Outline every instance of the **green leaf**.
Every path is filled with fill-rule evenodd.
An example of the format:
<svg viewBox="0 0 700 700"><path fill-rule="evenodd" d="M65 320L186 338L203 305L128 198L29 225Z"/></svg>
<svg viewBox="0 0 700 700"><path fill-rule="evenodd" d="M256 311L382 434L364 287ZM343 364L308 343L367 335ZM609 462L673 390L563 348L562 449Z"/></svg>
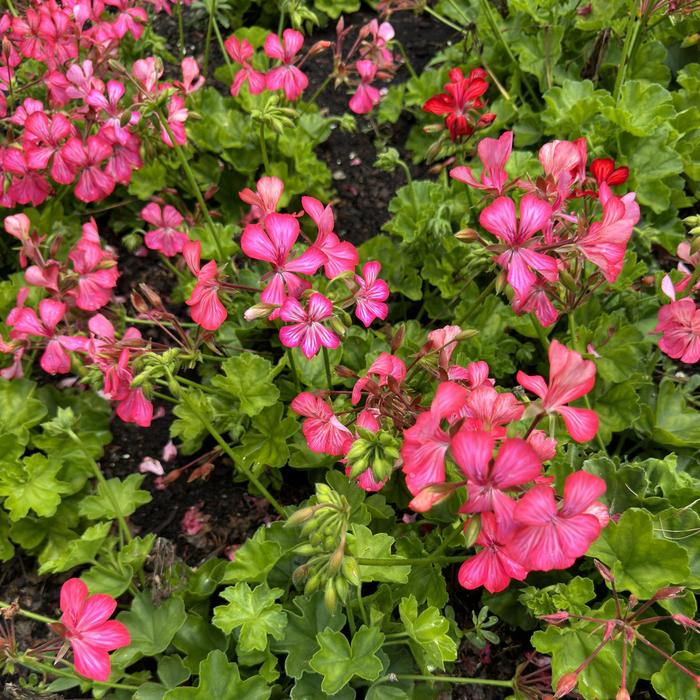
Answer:
<svg viewBox="0 0 700 700"><path fill-rule="evenodd" d="M322 690L322 677L315 673L305 672L296 682L291 692L290 696L291 700L354 700L356 696L355 690L351 687L347 686L331 696L326 693Z"/></svg>
<svg viewBox="0 0 700 700"><path fill-rule="evenodd" d="M133 171L128 188L130 194L142 200L148 200L153 194L161 192L166 187L166 169L162 161L156 159L152 159L141 167Z"/></svg>
<svg viewBox="0 0 700 700"><path fill-rule="evenodd" d="M283 553L279 543L266 540L266 528L263 526L256 531L254 535L246 540L242 546L238 549L234 560L226 564L221 581L224 584L244 581L257 583L265 581L269 572L276 564Z"/></svg>
<svg viewBox="0 0 700 700"><path fill-rule="evenodd" d="M535 616L540 616L562 611L580 615L588 611L587 603L596 597L592 579L577 576L567 583L558 583L539 589L529 585L520 592L519 599L530 611Z"/></svg>
<svg viewBox="0 0 700 700"><path fill-rule="evenodd" d="M667 660L661 670L652 676L651 681L654 688L659 694L668 700L676 700L687 698L697 697L697 686L693 679ZM673 655L673 659L688 669L697 676L700 672L700 654L694 654L688 651L681 651Z"/></svg>
<svg viewBox="0 0 700 700"><path fill-rule="evenodd" d="M449 620L440 614L439 610L433 606L428 607L418 614L418 605L415 597L411 595L406 598L402 598L399 604L399 614L402 622L411 640L410 646L415 658L424 673L430 673L432 668L445 669L444 663L455 661L457 657L457 645L449 634L450 626Z"/></svg>
<svg viewBox="0 0 700 700"><path fill-rule="evenodd" d="M654 413L654 423L652 433L652 439L659 444L675 447L687 447L700 448L700 412L688 407L681 389L672 381L664 379L659 386Z"/></svg>
<svg viewBox="0 0 700 700"><path fill-rule="evenodd" d="M399 565L401 558L392 554L391 549L395 539L386 533L373 533L369 528L359 524L352 524L352 534L348 534L348 551L357 558L386 559L392 559L396 561L397 565L385 566L359 565L361 580L367 582L373 581L380 582L406 583L410 572L410 565Z"/></svg>
<svg viewBox="0 0 700 700"><path fill-rule="evenodd" d="M10 380L0 379L0 454L4 460L11 461L19 457L22 453L29 440L29 429L41 422L47 412L46 406L34 396L36 388L36 383L23 379Z"/></svg>
<svg viewBox="0 0 700 700"><path fill-rule="evenodd" d="M279 397L279 391L272 380L280 370L273 367L269 360L251 353L243 353L224 362L220 365L226 376L217 375L211 380L214 386L232 395L240 401L241 409L245 414L252 417L260 413L263 409L276 403Z"/></svg>
<svg viewBox="0 0 700 700"><path fill-rule="evenodd" d="M4 507L9 511L10 519L16 521L26 516L30 510L43 517L49 517L54 515L61 501L61 495L70 491L69 485L56 479L56 475L61 468L61 463L47 459L43 454L35 453L14 464L0 462L0 496L6 496Z"/></svg>
<svg viewBox="0 0 700 700"><path fill-rule="evenodd" d="M268 645L268 634L280 641L284 636L287 617L280 604L273 602L283 594L283 590L277 588L271 589L263 583L251 590L248 583L243 582L233 586L227 587L220 594L229 604L214 607L212 623L227 634L231 634L234 629L240 628L238 644L241 652L264 651Z"/></svg>
<svg viewBox="0 0 700 700"><path fill-rule="evenodd" d="M111 529L111 522L105 522L96 524L86 529L79 538L71 540L58 558L45 561L39 568L39 574L65 572L76 566L90 562L95 558ZM102 589L96 589L103 593L107 592Z"/></svg>
<svg viewBox="0 0 700 700"><path fill-rule="evenodd" d="M222 632L198 615L189 612L184 623L176 632L172 642L175 647L186 655L184 662L190 671L195 672L210 650L215 649L225 651L228 645L228 640Z"/></svg>
<svg viewBox="0 0 700 700"><path fill-rule="evenodd" d="M563 81L562 86L549 89L544 95L545 109L542 113L542 121L546 134L555 134L560 138L577 135L590 129L595 119L600 114L603 107L612 104L612 98L606 90L596 89L590 80L567 80Z"/></svg>
<svg viewBox="0 0 700 700"><path fill-rule="evenodd" d="M11 526L8 516L4 510L0 509L0 561L8 561L13 557L15 549L9 539L9 535Z"/></svg>
<svg viewBox="0 0 700 700"><path fill-rule="evenodd" d="M199 667L199 678L198 685L193 688L175 688L165 693L164 700L267 700L270 696L270 689L261 677L252 677L242 682L237 664L229 662L223 651L213 649Z"/></svg>
<svg viewBox="0 0 700 700"><path fill-rule="evenodd" d="M100 481L97 486L97 491L95 495L85 497L80 504L79 511L81 515L91 520L104 519L114 519L120 516L126 517L135 512L138 507L151 501L152 497L150 493L140 488L145 476L140 474L131 474L124 480L113 478L104 482Z"/></svg>
<svg viewBox="0 0 700 700"><path fill-rule="evenodd" d="M159 606L155 606L148 595L142 593L134 597L130 610L120 613L118 618L129 630L131 637L131 643L128 647L118 650L113 656L115 664L126 666L142 656L154 656L163 652L170 644L174 636L186 620L185 606L181 598L173 596L162 602Z"/></svg>
<svg viewBox="0 0 700 700"><path fill-rule="evenodd" d="M190 672L184 665L181 657L177 655L162 656L158 662L157 674L162 683L168 688L173 688L185 682L190 676Z"/></svg>
<svg viewBox="0 0 700 700"><path fill-rule="evenodd" d="M332 695L344 688L355 676L368 681L375 681L382 673L383 665L376 653L381 647L385 637L378 628L362 625L353 636L351 644L341 632L327 629L317 635L319 649L310 660L310 665L313 670L323 676L322 689L325 693Z"/></svg>
<svg viewBox="0 0 700 700"><path fill-rule="evenodd" d="M652 518L648 512L641 509L630 509L623 514L618 523L610 522L588 551L587 556L598 558L611 568L615 577L617 590L629 590L641 600L650 599L660 588L673 584L684 584L689 576L688 556L685 550L678 544L654 537Z"/></svg>
<svg viewBox="0 0 700 700"><path fill-rule="evenodd" d="M255 464L268 467L279 468L285 465L289 456L287 441L298 429L297 417L291 416L283 419L284 408L283 404L279 403L264 410L252 419L252 427L245 434L242 439L242 444L234 449L235 457L245 465L249 467Z"/></svg>
<svg viewBox="0 0 700 700"><path fill-rule="evenodd" d="M657 83L641 80L627 80L623 85L620 93L620 97L616 105L605 107L602 111L605 116L626 131L636 136L645 137L652 133L658 126L672 117L675 113L672 103L672 96L666 89Z"/></svg>
<svg viewBox="0 0 700 700"><path fill-rule="evenodd" d="M596 391L593 401L593 407L599 417L600 423L599 432L605 442L609 440L612 433L624 431L636 422L640 415L639 397L632 382L625 382L619 384L609 385L600 392Z"/></svg>
<svg viewBox="0 0 700 700"><path fill-rule="evenodd" d="M310 597L298 596L293 601L300 614L289 611L287 615L287 623L282 640L271 644L274 652L286 652L285 672L293 678L300 678L305 671L309 671L309 660L319 648L317 637L318 633L327 629L334 631L340 631L345 623L345 616L339 612L329 613L324 601L323 593L319 591Z"/></svg>

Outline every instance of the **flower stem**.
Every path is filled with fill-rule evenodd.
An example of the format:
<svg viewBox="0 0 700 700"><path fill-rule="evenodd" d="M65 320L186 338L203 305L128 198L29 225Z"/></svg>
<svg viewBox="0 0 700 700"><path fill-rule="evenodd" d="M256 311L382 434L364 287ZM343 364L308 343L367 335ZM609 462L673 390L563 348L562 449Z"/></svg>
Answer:
<svg viewBox="0 0 700 700"><path fill-rule="evenodd" d="M179 50L181 58L185 56L186 50L185 44L184 25L182 7L182 0L177 0L176 6L177 18L178 22L179 44Z"/></svg>
<svg viewBox="0 0 700 700"><path fill-rule="evenodd" d="M621 91L634 48L641 26L645 20L644 16L640 18L633 10L629 18L621 56L618 67L613 93L613 98L616 103L619 99Z"/></svg>
<svg viewBox="0 0 700 700"><path fill-rule="evenodd" d="M16 614L22 615L23 617L48 624L56 623L56 620L36 613L19 608ZM0 601L0 609L7 608L11 608L12 605L3 601Z"/></svg>
<svg viewBox="0 0 700 700"><path fill-rule="evenodd" d="M190 408L207 430L233 462L235 467L241 471L255 486L283 519L286 519L286 514L281 506L264 485L259 480L240 460L236 458L231 448L221 435L211 423L207 417L202 413L194 402L190 400L188 395L185 391L183 397L188 404ZM176 379L180 381L181 377Z"/></svg>
<svg viewBox="0 0 700 700"><path fill-rule="evenodd" d="M309 101L313 104L322 92L323 92L330 82L332 78L332 74L329 74L324 80L311 97Z"/></svg>
<svg viewBox="0 0 700 700"><path fill-rule="evenodd" d="M481 292L471 305L466 315L458 323L460 326L468 320L468 316L475 310L479 308L485 300L492 292L496 285L496 278L495 276Z"/></svg>
<svg viewBox="0 0 700 700"><path fill-rule="evenodd" d="M231 81L233 78L234 72L234 68L232 64L228 53L225 47L224 41L219 28L218 23L215 16L213 16L213 26L214 32L217 38L217 42L224 59L229 70Z"/></svg>
<svg viewBox="0 0 700 700"><path fill-rule="evenodd" d="M16 10L12 1L13 0L7 0L7 5L10 12L14 17L18 16L17 10Z"/></svg>
<svg viewBox="0 0 700 700"><path fill-rule="evenodd" d="M289 365L290 370L293 376L294 381L297 392L301 392L301 387L298 375L296 364L291 347L286 349Z"/></svg>
<svg viewBox="0 0 700 700"><path fill-rule="evenodd" d="M205 4L209 14L208 20L203 61L203 66L202 75L208 76L209 57L213 28L215 7L213 5L213 0Z"/></svg>
<svg viewBox="0 0 700 700"><path fill-rule="evenodd" d="M457 556L445 556L435 557L413 558L378 559L368 558L357 558L356 560L359 565L372 566L394 566L417 565L448 564L462 562L465 560L465 555Z"/></svg>
<svg viewBox="0 0 700 700"><path fill-rule="evenodd" d="M395 675L387 676L378 682L397 680L422 681L452 683L457 684L470 684L490 686L513 688L513 680L500 680L446 676L412 674L399 674Z"/></svg>
<svg viewBox="0 0 700 700"><path fill-rule="evenodd" d="M265 138L265 127L264 122L261 122L259 128L259 141L265 174L270 174L270 164L267 149Z"/></svg>
<svg viewBox="0 0 700 700"><path fill-rule="evenodd" d="M544 350L548 352L550 343L544 329L534 315L530 314L531 323Z"/></svg>
<svg viewBox="0 0 700 700"><path fill-rule="evenodd" d="M408 70L410 74L412 79L418 80L418 76L412 65L403 45L400 41L396 40L394 42L396 45L403 60L404 64Z"/></svg>
<svg viewBox="0 0 700 700"><path fill-rule="evenodd" d="M331 373L328 351L326 347L322 347L322 352L327 383L329 391L333 390L332 374Z"/></svg>
<svg viewBox="0 0 700 700"><path fill-rule="evenodd" d="M434 10L428 5L426 4L423 9L429 14L433 16L433 17L447 26L460 33L465 35L466 30L448 19Z"/></svg>

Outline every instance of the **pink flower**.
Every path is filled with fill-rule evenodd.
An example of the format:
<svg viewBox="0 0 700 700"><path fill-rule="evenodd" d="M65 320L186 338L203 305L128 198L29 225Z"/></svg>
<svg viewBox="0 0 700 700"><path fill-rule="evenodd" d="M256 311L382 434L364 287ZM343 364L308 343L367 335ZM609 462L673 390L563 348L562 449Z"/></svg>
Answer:
<svg viewBox="0 0 700 700"><path fill-rule="evenodd" d="M622 166L615 168L615 161L609 158L601 158L592 160L590 167L590 171L599 187L605 182L608 186L613 186L623 184L627 180L629 173L629 168Z"/></svg>
<svg viewBox="0 0 700 700"><path fill-rule="evenodd" d="M139 472L144 473L151 473L155 475L160 476L164 475L164 470L162 465L160 461L149 456L147 456L139 463Z"/></svg>
<svg viewBox="0 0 700 700"><path fill-rule="evenodd" d="M264 91L266 86L266 78L265 74L254 69L249 62L254 53L253 47L247 39L240 42L236 36L231 36L224 43L227 52L232 59L242 67L236 74L230 89L230 94L235 97L239 94L241 88L247 81L251 94L258 94Z"/></svg>
<svg viewBox="0 0 700 700"><path fill-rule="evenodd" d="M402 382L406 375L406 367L404 362L399 358L383 351L372 364L367 371L366 376L362 377L356 382L352 392L352 401L353 405L359 402L361 397L361 393L371 381L379 387L388 386L390 377L398 385Z"/></svg>
<svg viewBox="0 0 700 700"><path fill-rule="evenodd" d="M444 482L445 478L445 456L450 444L450 436L439 426L442 420L459 413L464 405L469 390L452 382L444 382L439 385L429 410L419 415L414 425L403 432L404 441L401 450L403 462L403 470L406 476L406 485L414 496L427 486Z"/></svg>
<svg viewBox="0 0 700 700"><path fill-rule="evenodd" d="M542 376L531 376L519 371L517 375L517 381L542 399L542 409L548 413L559 413L562 417L569 433L577 442L585 442L591 440L598 431L598 417L594 410L570 407L566 405L590 392L594 386L596 370L594 362L583 359L579 353L567 348L556 340L552 340L549 349L550 377L548 386Z"/></svg>
<svg viewBox="0 0 700 700"><path fill-rule="evenodd" d="M598 536L603 526L597 516L588 512L591 508L595 511L600 504L596 499L606 491L605 481L582 470L568 476L565 481L563 502L557 507L554 491L550 486L538 485L530 489L516 504L513 517L521 527L511 542L511 551L517 552L528 568L534 570L564 569L570 567L577 558L583 555Z"/></svg>
<svg viewBox="0 0 700 700"><path fill-rule="evenodd" d="M527 437L527 441L536 453L540 461L550 461L555 455L557 442L554 438L550 438L541 430L533 430Z"/></svg>
<svg viewBox="0 0 700 700"><path fill-rule="evenodd" d="M176 82L176 85L182 89L185 94L191 94L199 90L203 85L205 81L205 77L200 75L200 69L196 60L192 57L185 57L181 63L181 67L183 78L182 82Z"/></svg>
<svg viewBox="0 0 700 700"><path fill-rule="evenodd" d="M142 23L148 22L148 16L145 10L140 7L132 7L130 0L103 0L108 5L112 5L118 9L116 20L111 24L115 32L119 39L129 33L137 40L141 37L143 30Z"/></svg>
<svg viewBox="0 0 700 700"><path fill-rule="evenodd" d="M537 278L532 269L538 272L549 281L554 282L558 277L558 267L555 259L535 251L527 245L534 234L549 223L552 213L552 208L549 203L532 194L525 194L520 202L520 220L516 220L515 205L509 197L499 197L481 212L480 222L483 227L504 242L506 250L496 258L496 262L506 269L509 284L521 298L527 295Z"/></svg>
<svg viewBox="0 0 700 700"><path fill-rule="evenodd" d="M293 29L284 29L282 43L276 34L269 34L265 40L264 49L266 56L281 61L281 65L269 71L266 76L266 84L268 89L273 90L283 89L287 100L297 100L308 85L308 79L304 73L294 65L294 58L303 46L304 37L301 33Z"/></svg>
<svg viewBox="0 0 700 700"><path fill-rule="evenodd" d="M185 123L188 119L189 113L185 106L185 100L183 96L179 95L173 95L168 102L168 111L167 124L177 145L184 145L187 139L186 136ZM173 143L167 129L163 126L161 133L161 137L164 143L172 148Z"/></svg>
<svg viewBox="0 0 700 700"><path fill-rule="evenodd" d="M338 336L323 325L320 321L333 315L333 305L326 297L314 291L309 298L306 311L297 299L290 297L284 303L280 311L280 317L283 321L292 323L292 325L282 327L279 331L280 340L285 347L295 347L300 346L301 352L309 359L316 355L322 346L327 348L334 349L338 347L340 343Z"/></svg>
<svg viewBox="0 0 700 700"><path fill-rule="evenodd" d="M468 430L481 430L491 432L494 438L500 439L506 435L505 426L511 422L520 420L524 411L524 406L518 401L513 394L506 392L499 393L489 384L484 384L473 389L469 394L459 416L466 418L463 426Z"/></svg>
<svg viewBox="0 0 700 700"><path fill-rule="evenodd" d="M126 423L133 423L142 427L146 428L150 427L153 416L153 405L145 396L142 387L140 387L130 389L126 398L120 401L117 406L116 411L117 416Z"/></svg>
<svg viewBox="0 0 700 700"><path fill-rule="evenodd" d="M528 571L519 561L509 546L512 536L513 527L510 519L500 520L492 513L486 512L481 514L481 529L475 543L483 548L478 553L470 558L461 565L458 575L459 584L470 590L484 586L490 593L496 593L505 589L512 579L520 581L524 580L527 575Z"/></svg>
<svg viewBox="0 0 700 700"><path fill-rule="evenodd" d="M96 681L107 681L111 671L111 666L108 652L129 645L131 641L128 629L121 623L115 620L109 620L116 608L116 599L103 594L88 596L88 588L80 579L71 578L62 585L60 596L60 605L62 612L61 622L64 628L62 634L72 646L77 673Z"/></svg>
<svg viewBox="0 0 700 700"><path fill-rule="evenodd" d="M317 453L322 453L330 455L345 455L351 446L353 439L352 433L338 420L330 406L322 399L309 392L303 392L293 400L290 407L298 414L306 417L302 424L302 430L310 450Z"/></svg>
<svg viewBox="0 0 700 700"><path fill-rule="evenodd" d="M622 270L627 243L640 216L640 211L635 199L635 192L629 192L621 198L616 197L611 191L606 183L601 183L599 196L603 207L603 221L592 223L588 231L577 242L577 246L589 260L599 267L608 282L614 282Z"/></svg>
<svg viewBox="0 0 700 700"><path fill-rule="evenodd" d="M162 209L157 203L150 203L143 208L140 217L157 228L147 232L144 237L145 244L149 249L161 251L166 256L171 257L181 252L185 243L189 240L188 235L176 229L183 224L183 218L177 210L170 205L165 205Z"/></svg>
<svg viewBox="0 0 700 700"><path fill-rule="evenodd" d="M354 270L359 260L359 256L356 247L348 242L341 242L334 232L334 219L332 210L330 206L324 207L320 201L312 197L303 196L301 201L304 209L316 224L318 233L313 246L325 256L324 271L327 278L332 279L345 272Z"/></svg>
<svg viewBox="0 0 700 700"><path fill-rule="evenodd" d="M583 182L586 176L586 164L587 160L586 141L582 136L574 142L555 140L542 146L538 156L546 175L550 175L558 182L565 181L567 189L572 184Z"/></svg>
<svg viewBox="0 0 700 700"><path fill-rule="evenodd" d="M183 516L181 523L182 533L187 536L194 536L200 533L205 527L210 517L201 512L201 504L189 507Z"/></svg>
<svg viewBox="0 0 700 700"><path fill-rule="evenodd" d="M114 189L115 185L114 179L98 167L112 155L112 145L100 136L87 136L86 144L77 136L70 138L61 149L60 153L66 164L76 172L80 173L74 192L79 200L87 203L97 201L110 195Z"/></svg>
<svg viewBox="0 0 700 700"><path fill-rule="evenodd" d="M27 117L24 126L24 148L26 153L28 166L35 170L42 170L47 168L49 162L53 156L50 174L53 179L62 184L68 184L72 182L75 176L75 172L64 160L60 151L60 146L66 138L74 133L74 128L69 120L62 114L56 114L49 118L43 111L37 111Z"/></svg>
<svg viewBox="0 0 700 700"><path fill-rule="evenodd" d="M312 246L298 257L288 260L292 248L298 237L300 228L297 219L291 215L273 213L267 215L264 220L264 227L258 224L247 224L241 238L241 248L248 257L271 263L274 268L271 279L261 294L261 302L281 306L287 297L287 290L290 297L296 298L311 285L293 273L314 274L325 261L325 255Z"/></svg>
<svg viewBox="0 0 700 700"><path fill-rule="evenodd" d="M263 219L269 214L276 212L282 195L284 190L284 183L281 179L274 176L264 176L259 179L256 184L256 192L246 188L239 193L240 199L251 206L251 213L254 219Z"/></svg>
<svg viewBox="0 0 700 700"><path fill-rule="evenodd" d="M46 200L51 190L48 182L43 175L32 170L28 163L28 156L18 148L9 147L2 152L2 163L4 170L12 175L12 181L7 191L9 198L19 204L32 204L32 206L38 206Z"/></svg>
<svg viewBox="0 0 700 700"><path fill-rule="evenodd" d="M368 114L380 102L381 96L379 90L370 84L375 77L377 72L377 67L372 61L366 60L361 60L354 63L361 81L349 102L349 106L352 111L357 114Z"/></svg>
<svg viewBox="0 0 700 700"><path fill-rule="evenodd" d="M388 285L385 281L377 278L382 267L379 262L373 261L364 264L361 275L354 275L359 288L355 295L356 308L355 313L365 327L369 327L376 318L385 319L388 313L388 307L385 302L390 293Z"/></svg>
<svg viewBox="0 0 700 700"><path fill-rule="evenodd" d="M158 81L163 72L162 62L158 59L154 57L136 60L132 67L132 74L141 85L145 92L150 94L155 93Z"/></svg>
<svg viewBox="0 0 700 700"><path fill-rule="evenodd" d="M106 95L100 90L92 90L88 95L86 99L87 104L96 111L104 112L109 116L105 124L113 128L116 139L122 145L126 143L129 134L128 130L121 125L122 108L118 105L125 93L125 87L123 83L113 80L108 80L106 87Z"/></svg>
<svg viewBox="0 0 700 700"><path fill-rule="evenodd" d="M218 280L218 268L215 260L210 261L200 268L201 245L199 241L188 241L183 244L182 253L190 270L197 278L197 282L189 298L186 302L190 309L191 318L206 330L213 331L219 328L227 318L227 312L218 295L220 284Z"/></svg>
<svg viewBox="0 0 700 700"><path fill-rule="evenodd" d="M492 434L484 431L472 431L462 428L453 439L451 445L451 452L456 462L467 478L468 501L459 509L464 513L495 512L498 519L508 518L511 499L505 492L535 480L542 472L542 466L534 450L525 440L518 438L509 438L502 443L494 461L492 456L496 440ZM504 505L504 500L510 503Z"/></svg>
<svg viewBox="0 0 700 700"><path fill-rule="evenodd" d="M700 360L700 312L692 298L687 297L661 307L658 316L658 323L654 330L655 333L663 333L663 337L659 341L659 348L669 356L688 364L693 364Z"/></svg>
<svg viewBox="0 0 700 700"><path fill-rule="evenodd" d="M541 280L537 280L524 296L515 296L512 301L512 307L516 314L527 313L534 313L540 324L545 328L555 323L559 315L551 300L547 290L547 286Z"/></svg>
<svg viewBox="0 0 700 700"><path fill-rule="evenodd" d="M490 138L485 138L480 141L477 147L477 153L484 167L478 182L474 176L471 168L463 166L456 167L450 171L450 176L465 183L471 187L502 195L508 178L505 166L511 154L513 138L513 132L504 132L498 139Z"/></svg>

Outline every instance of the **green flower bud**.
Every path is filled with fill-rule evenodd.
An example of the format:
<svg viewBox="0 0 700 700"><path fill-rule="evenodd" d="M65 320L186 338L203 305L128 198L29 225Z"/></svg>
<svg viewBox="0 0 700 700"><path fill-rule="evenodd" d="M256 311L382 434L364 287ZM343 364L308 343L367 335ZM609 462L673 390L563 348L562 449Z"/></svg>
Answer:
<svg viewBox="0 0 700 700"><path fill-rule="evenodd" d="M326 583L324 594L324 602L327 609L331 614L335 611L337 604L337 595L336 590L333 579L329 578Z"/></svg>

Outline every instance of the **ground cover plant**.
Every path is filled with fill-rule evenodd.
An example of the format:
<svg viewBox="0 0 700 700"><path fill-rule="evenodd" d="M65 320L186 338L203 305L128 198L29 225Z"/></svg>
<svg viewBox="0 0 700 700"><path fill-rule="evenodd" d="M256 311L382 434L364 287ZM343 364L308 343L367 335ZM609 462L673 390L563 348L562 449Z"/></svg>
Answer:
<svg viewBox="0 0 700 700"><path fill-rule="evenodd" d="M700 688L697 594L700 590L700 312L696 299L700 284L700 6L691 0L385 0L363 4L358 0L6 0L0 20L1 207L0 266L0 664L4 696L152 700L484 698L692 698Z"/></svg>

